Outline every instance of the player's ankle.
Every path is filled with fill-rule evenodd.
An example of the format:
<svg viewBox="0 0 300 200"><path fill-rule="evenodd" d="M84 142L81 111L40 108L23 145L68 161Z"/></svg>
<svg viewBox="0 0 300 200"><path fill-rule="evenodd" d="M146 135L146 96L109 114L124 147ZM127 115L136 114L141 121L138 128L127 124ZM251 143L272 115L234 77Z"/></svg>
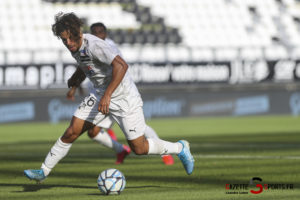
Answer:
<svg viewBox="0 0 300 200"><path fill-rule="evenodd" d="M50 168L49 168L43 163L41 167L41 169L42 169L45 176L48 176L50 174L51 170Z"/></svg>

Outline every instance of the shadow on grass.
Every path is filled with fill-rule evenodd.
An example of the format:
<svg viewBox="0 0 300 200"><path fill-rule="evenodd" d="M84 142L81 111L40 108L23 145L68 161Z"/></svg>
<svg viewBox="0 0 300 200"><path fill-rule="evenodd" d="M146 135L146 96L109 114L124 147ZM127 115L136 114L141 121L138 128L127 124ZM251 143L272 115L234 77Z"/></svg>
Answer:
<svg viewBox="0 0 300 200"><path fill-rule="evenodd" d="M97 189L97 187L91 186L70 185L66 185L50 184L10 184L0 183L0 187L23 187L23 191L12 191L15 193L35 192L36 192L40 190L55 188L65 188L84 189ZM154 188L175 188L177 187L173 187L154 185L147 185L143 186L132 186L126 187L126 190L135 189ZM101 193L90 193L92 194L87 194L90 195L101 195Z"/></svg>
<svg viewBox="0 0 300 200"><path fill-rule="evenodd" d="M95 189L95 187L89 186L71 185L67 185L49 184L12 184L0 183L0 187L23 187L23 191L12 191L17 193L28 192L36 192L43 189L49 189L57 187L62 188L67 188L84 189Z"/></svg>
<svg viewBox="0 0 300 200"><path fill-rule="evenodd" d="M212 135L186 136L185 139L191 142L192 153L211 154L245 152L269 152L280 151L284 152L288 151L299 150L300 146L300 132L296 131L284 132L278 132L255 134L249 133L233 134L227 133L229 134ZM0 151L5 153L0 153L0 159L7 160L31 162L37 161L44 159L54 142L35 141L33 142L17 142L15 144L1 144ZM93 145L91 141L78 141L73 146L69 154L74 158L85 159L89 158L93 159L106 158L113 156L113 152L103 148L99 148L98 144ZM172 137L161 138L170 141L176 141L178 137L176 139ZM14 148L16 144L18 148ZM107 152L104 154L100 152Z"/></svg>
<svg viewBox="0 0 300 200"><path fill-rule="evenodd" d="M299 163L298 161L286 161L274 162L274 160L263 159L259 160L247 160L217 159L214 164L212 159L196 158L195 169L194 175L185 177L168 175L168 173L164 176L159 175L154 177L143 176L143 181L154 181L163 183L168 182L187 184L192 184L198 186L207 185L211 185L223 187L225 183L239 182L241 177L247 177L245 181L258 173L267 176L282 176L294 174L298 175L297 171ZM256 134L247 133L235 134L231 134L196 136L187 136L186 139L191 142L191 149L194 154L211 155L211 154L222 155L229 155L235 153L248 155L250 153L256 153L252 155L266 155L266 153L279 153L275 155L285 155L289 152L299 152L300 146L300 132L292 132L279 132ZM1 151L0 158L2 162L11 162L14 164L19 161L23 163L40 162L45 158L46 154L40 152L48 152L48 147L43 146L47 143L35 141L37 142L28 142L16 143L17 147L11 144L1 145L0 150ZM91 145L91 141L78 141L74 146L68 156L63 162L68 164L73 163L92 163L102 159L102 164L106 164L113 163L114 156L110 150L101 149L96 145ZM51 185L47 184L39 185L24 184L14 186L23 186L24 190L21 192L31 192L54 187L83 188L96 188L94 187L89 187L73 185ZM142 164L146 161L136 159L136 162L125 163L126 166L131 166L127 169L128 177L135 181L139 181L141 177L130 175L130 168L134 171L138 169L140 174L145 171ZM62 177L77 177L81 180L88 179L93 179L95 175L91 172L82 176L80 169L78 172L56 172L56 175ZM0 174L4 174L7 176L17 177L20 172L8 167L4 167L0 170ZM205 176L205 174L195 171L198 170L204 170L211 175L218 175L218 177L214 176ZM172 167L167 171L177 173L177 167ZM292 183L296 184L298 178L287 183ZM145 187L161 187L159 186L140 186L136 188ZM175 138L168 137L171 142ZM147 162L150 166L153 162ZM207 162L212 165L206 165ZM223 170L222 173L217 170Z"/></svg>
<svg viewBox="0 0 300 200"><path fill-rule="evenodd" d="M240 134L229 134L212 135L186 136L185 139L191 142L191 149L194 154L200 153L205 154L235 153L237 152L241 153L256 152L258 153L263 152L277 152L298 151L300 147L300 131L285 132L278 132L255 134L245 132ZM52 142L38 141L32 142L19 142L7 144L1 144L0 151L0 160L11 161L33 162L43 160L54 143L55 141ZM114 156L113 151L102 148L98 144L94 144L90 141L77 141L73 146L68 156L74 159L88 159L110 158ZM162 138L163 139L174 141L178 140L172 137Z"/></svg>
<svg viewBox="0 0 300 200"><path fill-rule="evenodd" d="M160 186L150 185L147 185L143 186L133 186L124 188L127 190L134 189L136 190L137 189L154 188L175 188L176 190L176 187ZM87 195L94 196L99 196L99 193L91 193ZM104 196L108 196L107 195L100 193L100 195Z"/></svg>

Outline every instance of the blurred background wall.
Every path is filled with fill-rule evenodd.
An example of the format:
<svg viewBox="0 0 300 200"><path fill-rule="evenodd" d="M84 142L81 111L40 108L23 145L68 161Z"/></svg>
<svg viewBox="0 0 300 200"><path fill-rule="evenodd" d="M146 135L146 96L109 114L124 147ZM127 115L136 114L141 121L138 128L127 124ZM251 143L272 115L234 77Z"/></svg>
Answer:
<svg viewBox="0 0 300 200"><path fill-rule="evenodd" d="M101 21L109 28L109 37L117 43L125 59L130 65L130 71L141 92L144 102L144 111L147 118L160 117L221 116L270 115L286 114L298 116L300 112L300 11L299 2L295 0L149 0L5 0L0 0L0 123L27 121L47 121L56 122L70 118L83 96L78 95L73 103L65 99L67 89L66 82L77 66L71 55L61 42L52 34L51 25L54 21L54 15L60 12L75 12L85 23L84 31L88 33L90 24ZM87 81L82 85L86 87Z"/></svg>

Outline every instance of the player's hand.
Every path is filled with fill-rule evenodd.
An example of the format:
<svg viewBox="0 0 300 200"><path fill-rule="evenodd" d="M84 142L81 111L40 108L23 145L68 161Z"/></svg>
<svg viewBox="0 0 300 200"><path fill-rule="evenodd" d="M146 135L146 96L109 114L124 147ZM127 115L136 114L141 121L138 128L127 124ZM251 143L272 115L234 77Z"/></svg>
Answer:
<svg viewBox="0 0 300 200"><path fill-rule="evenodd" d="M68 88L70 88L76 85L76 80L71 77L72 78L69 78L67 82Z"/></svg>
<svg viewBox="0 0 300 200"><path fill-rule="evenodd" d="M106 95L104 94L101 99L98 106L98 111L106 115L107 114L109 113L109 108L111 97L108 95Z"/></svg>
<svg viewBox="0 0 300 200"><path fill-rule="evenodd" d="M74 86L68 91L66 96L68 100L70 100L74 101L75 99L75 97L76 87Z"/></svg>

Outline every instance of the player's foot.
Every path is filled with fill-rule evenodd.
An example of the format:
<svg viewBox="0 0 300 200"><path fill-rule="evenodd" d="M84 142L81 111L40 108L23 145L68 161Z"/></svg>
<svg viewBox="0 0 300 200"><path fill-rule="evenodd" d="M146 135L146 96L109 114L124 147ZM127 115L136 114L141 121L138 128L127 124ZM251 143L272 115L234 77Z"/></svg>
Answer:
<svg viewBox="0 0 300 200"><path fill-rule="evenodd" d="M107 129L107 132L112 139L116 141L117 141L117 138L113 130L111 129Z"/></svg>
<svg viewBox="0 0 300 200"><path fill-rule="evenodd" d="M194 159L190 151L190 147L188 142L184 140L179 140L181 141L177 141L183 145L183 147L182 151L178 154L177 154L183 165L185 169L187 174L189 175L193 172L194 166Z"/></svg>
<svg viewBox="0 0 300 200"><path fill-rule="evenodd" d="M172 155L164 155L163 154L162 159L165 165L173 165L174 163L174 159Z"/></svg>
<svg viewBox="0 0 300 200"><path fill-rule="evenodd" d="M130 147L129 147L125 145L123 145L123 151L117 154L117 159L115 163L116 164L122 164L124 161L125 157L131 153L131 151Z"/></svg>
<svg viewBox="0 0 300 200"><path fill-rule="evenodd" d="M33 170L29 169L30 170L24 170L24 175L31 180L35 180L35 181L39 182L43 181L46 177L44 174L43 170L41 169L37 170Z"/></svg>

